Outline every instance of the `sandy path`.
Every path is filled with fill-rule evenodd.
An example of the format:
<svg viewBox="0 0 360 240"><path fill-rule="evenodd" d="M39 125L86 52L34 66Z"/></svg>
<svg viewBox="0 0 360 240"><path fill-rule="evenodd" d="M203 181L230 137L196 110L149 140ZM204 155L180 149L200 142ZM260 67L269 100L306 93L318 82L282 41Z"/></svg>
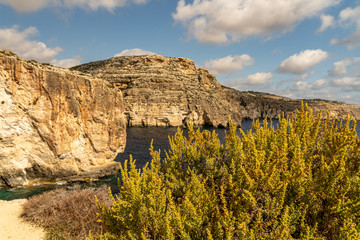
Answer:
<svg viewBox="0 0 360 240"><path fill-rule="evenodd" d="M27 200L25 199L19 199L21 200L5 201L0 200L0 239L7 240L7 239L18 240L36 240L45 239L44 237L45 235L43 229L35 227L33 225L23 222L19 217L21 209L21 205Z"/></svg>

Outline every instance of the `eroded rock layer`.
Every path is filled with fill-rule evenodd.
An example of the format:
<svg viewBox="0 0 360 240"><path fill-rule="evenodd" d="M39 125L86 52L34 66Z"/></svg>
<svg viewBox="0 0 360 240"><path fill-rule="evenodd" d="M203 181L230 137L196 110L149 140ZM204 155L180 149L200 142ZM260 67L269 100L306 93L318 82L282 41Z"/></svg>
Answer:
<svg viewBox="0 0 360 240"><path fill-rule="evenodd" d="M9 51L0 50L0 185L10 186L25 185L44 181L73 180L95 177L101 175L106 175L118 168L118 164L113 161L117 154L123 151L126 143L126 124L123 113L123 105L121 92L109 87L106 82L75 72L21 59Z"/></svg>
<svg viewBox="0 0 360 240"><path fill-rule="evenodd" d="M348 115L355 119L360 120L360 106L358 105L341 102L323 100L321 99L311 99L313 100L306 99L300 100L287 98L265 93L253 92L244 92L222 86L227 98L231 103L235 109L239 111L243 119L247 119L262 118L266 117L276 119L283 114L286 116L297 112L297 110L301 108L302 103L312 108L315 116L321 111L321 117L326 118L329 112L331 118L340 119L346 119Z"/></svg>
<svg viewBox="0 0 360 240"><path fill-rule="evenodd" d="M220 84L216 80L216 78L205 69L197 69L191 60L183 58L170 58L157 55L144 56L116 57L103 61L93 62L76 67L73 69L92 74L97 77L107 80L110 85L123 91L124 96L125 112L129 126L180 126L186 124L186 122L196 125L227 126L229 114L234 121L241 121L240 114L235 111L230 103L226 98Z"/></svg>
<svg viewBox="0 0 360 240"><path fill-rule="evenodd" d="M204 69L197 69L191 60L183 58L172 58L155 55L142 56L115 57L107 60L88 63L72 68L93 75L107 81L109 85L122 91L124 95L125 112L128 126L181 126L188 122L195 125L208 125L218 127L227 125L229 115L235 123L240 124L243 119L262 118L266 116L270 118L276 118L283 113L291 114L301 107L301 101L262 93L244 92L221 86L213 75ZM360 106L350 104L318 100L304 100L316 113L322 109L329 110L330 114L337 118L345 118L348 112L354 117L360 119ZM324 117L327 112L323 112Z"/></svg>

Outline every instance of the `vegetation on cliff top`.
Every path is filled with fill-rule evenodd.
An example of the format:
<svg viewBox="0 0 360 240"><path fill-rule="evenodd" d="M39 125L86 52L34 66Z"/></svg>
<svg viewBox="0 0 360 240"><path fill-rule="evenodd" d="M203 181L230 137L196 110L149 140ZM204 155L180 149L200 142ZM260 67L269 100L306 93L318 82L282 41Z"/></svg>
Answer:
<svg viewBox="0 0 360 240"><path fill-rule="evenodd" d="M150 149L153 158L150 164L140 170L136 169L135 163L132 159L121 168L122 179L119 183L120 192L118 196L112 198L112 206L108 207L99 202L100 216L104 231L102 235L90 237L96 239L280 239L360 239L360 141L349 119L345 122L339 122L329 119L314 118L310 108L303 109L296 116L282 117L276 129L265 121L261 124L255 121L252 131L245 133L240 130L240 137L236 133L236 128L231 125L224 144L221 144L215 132L195 130L191 127L187 138L179 131L170 140L171 149L166 153L166 159L160 159L160 152Z"/></svg>

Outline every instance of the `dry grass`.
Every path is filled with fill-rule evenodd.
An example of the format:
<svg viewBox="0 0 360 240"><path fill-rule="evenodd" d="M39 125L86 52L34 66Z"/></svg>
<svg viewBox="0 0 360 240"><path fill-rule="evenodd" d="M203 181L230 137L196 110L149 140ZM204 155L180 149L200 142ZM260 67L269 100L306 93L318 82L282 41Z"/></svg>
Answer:
<svg viewBox="0 0 360 240"><path fill-rule="evenodd" d="M98 188L90 188L82 189L78 186L77 186L69 190L63 188L50 191L30 198L23 207L21 217L27 221L34 223L39 226L44 227L47 231L49 239L85 239L88 235L90 230L92 234L101 233L101 224L97 222L98 218L97 216L98 208L97 208L94 195L96 195L100 202L104 202L110 205L111 202L109 197L107 188L105 186Z"/></svg>

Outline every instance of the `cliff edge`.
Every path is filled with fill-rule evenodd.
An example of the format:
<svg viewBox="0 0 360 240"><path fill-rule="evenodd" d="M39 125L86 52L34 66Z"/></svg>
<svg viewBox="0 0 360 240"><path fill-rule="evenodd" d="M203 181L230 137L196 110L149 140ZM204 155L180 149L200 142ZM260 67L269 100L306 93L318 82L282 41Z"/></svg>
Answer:
<svg viewBox="0 0 360 240"><path fill-rule="evenodd" d="M264 93L244 92L222 86L217 81L215 77L205 69L197 69L193 61L185 58L174 58L157 55L146 55L142 56L132 56L116 57L105 60L79 65L72 69L91 74L107 81L109 85L123 92L126 120L128 126L179 126L184 125L188 122L194 125L206 125L220 127L227 125L229 115L233 121L239 125L243 119L263 118L267 116L276 119L279 115L295 113L301 106L302 101L312 107L317 114L320 110L328 110L331 116L344 119L348 113L356 119L360 119L360 106L352 104L321 100L296 100ZM323 118L327 113L323 112Z"/></svg>
<svg viewBox="0 0 360 240"><path fill-rule="evenodd" d="M241 122L241 116L226 98L221 86L217 81L214 75L210 74L206 69L197 69L192 60L184 58L171 58L158 55L150 55L148 56L139 56L115 57L107 60L88 63L72 68L75 70L88 73L105 80L112 86L123 92L125 110L128 126L179 126L186 125L187 122L194 125L206 125L219 127L227 125L229 114L235 122Z"/></svg>
<svg viewBox="0 0 360 240"><path fill-rule="evenodd" d="M113 161L118 153L123 151L126 143L126 123L123 113L123 102L121 92L109 88L109 84L96 78L68 70L21 59L10 51L0 50L0 186L14 187L20 185L27 185L40 182L51 182L63 180L77 180L107 175L118 169L118 163Z"/></svg>

